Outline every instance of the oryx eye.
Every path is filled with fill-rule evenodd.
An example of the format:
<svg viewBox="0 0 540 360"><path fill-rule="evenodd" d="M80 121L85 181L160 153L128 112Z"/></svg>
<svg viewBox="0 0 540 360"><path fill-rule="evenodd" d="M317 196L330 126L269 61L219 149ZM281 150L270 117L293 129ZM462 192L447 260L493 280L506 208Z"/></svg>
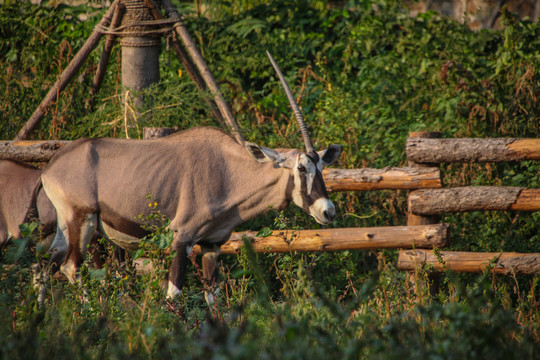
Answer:
<svg viewBox="0 0 540 360"><path fill-rule="evenodd" d="M298 167L298 171L304 173L302 172L306 172L306 168L302 165L299 165Z"/></svg>

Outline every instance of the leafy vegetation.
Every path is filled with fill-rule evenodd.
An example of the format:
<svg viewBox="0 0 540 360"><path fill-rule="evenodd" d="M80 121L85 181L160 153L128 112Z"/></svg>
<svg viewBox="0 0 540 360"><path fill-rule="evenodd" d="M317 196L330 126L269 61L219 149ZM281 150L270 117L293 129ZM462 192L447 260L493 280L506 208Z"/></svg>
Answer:
<svg viewBox="0 0 540 360"><path fill-rule="evenodd" d="M11 244L1 253L4 266L0 267L0 354L10 358L168 358L172 355L191 358L456 358L531 359L538 356L540 325L538 277L444 274L436 294L420 285L427 272L410 282L407 275L395 269L395 251L347 251L336 253L257 255L248 249L238 256L223 256L221 295L211 309L204 302L199 264L193 263L180 301L167 303L154 275L137 276L132 266L120 266L110 259L103 269L84 268L82 284L76 287L56 279L49 285L45 308L38 308L32 280L33 247L26 246L39 238L34 225L25 225L25 239ZM432 13L409 17L398 0L355 1L347 5L329 6L323 1L277 1L210 2L181 7L187 24L224 91L248 139L270 147L302 147L286 98L266 58L265 49L273 53L297 96L318 148L332 142L346 145L339 168L405 166L404 142L409 131L427 130L440 131L444 137L540 137L539 78L540 25L516 19L505 11L503 31L472 31L461 24ZM0 90L1 138L13 138L85 39L102 14L88 6L70 7L44 1L40 6L6 0L0 9ZM136 122L126 117L125 94L120 84L119 50L115 48L103 86L93 107L85 103L100 51L92 54L77 76L50 110L34 138L74 139L83 136L141 137L141 126L220 126L211 116L203 98L184 73L174 54L164 49L160 55L161 81L146 92L148 106ZM445 215L443 221L451 225L452 250L540 252L539 213L502 212ZM407 194L398 191L332 194L341 215L334 227L404 225ZM530 161L517 164L442 165L447 186L486 185L540 187L539 162ZM242 226L246 229L318 227L293 205L282 214L271 212ZM170 241L157 205L145 246L146 255L163 257L164 242Z"/></svg>

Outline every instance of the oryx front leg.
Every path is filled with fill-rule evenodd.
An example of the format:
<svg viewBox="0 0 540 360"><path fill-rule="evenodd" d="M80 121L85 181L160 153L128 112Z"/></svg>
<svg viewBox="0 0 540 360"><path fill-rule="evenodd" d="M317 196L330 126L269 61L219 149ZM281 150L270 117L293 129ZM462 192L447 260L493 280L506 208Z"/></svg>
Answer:
<svg viewBox="0 0 540 360"><path fill-rule="evenodd" d="M176 251L176 255L172 260L169 270L168 279L168 284L167 297L170 301L181 295L181 291L184 280L188 259L188 257L192 250L193 246L185 242L178 239L175 239L170 249Z"/></svg>

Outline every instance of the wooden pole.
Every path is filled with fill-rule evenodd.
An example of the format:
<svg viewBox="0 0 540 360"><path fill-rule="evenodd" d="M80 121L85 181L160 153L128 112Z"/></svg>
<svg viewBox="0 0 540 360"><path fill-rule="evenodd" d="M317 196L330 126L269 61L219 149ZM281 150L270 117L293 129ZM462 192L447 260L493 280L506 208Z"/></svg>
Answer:
<svg viewBox="0 0 540 360"><path fill-rule="evenodd" d="M368 191L394 189L402 189L411 190L423 188L442 188L439 168L432 167L419 168L421 167L409 167L399 168L391 167L382 169L372 169L368 168L360 169L323 169L323 175L326 186L329 191Z"/></svg>
<svg viewBox="0 0 540 360"><path fill-rule="evenodd" d="M173 26L176 32L180 37L185 47L193 60L210 91L214 97L214 99L222 115L238 142L243 143L245 140L228 104L223 97L218 85L205 61L188 31L172 4L169 0L161 0L168 17L177 21Z"/></svg>
<svg viewBox="0 0 540 360"><path fill-rule="evenodd" d="M447 139L419 138L409 137L406 144L406 152L409 160L419 163L461 162L466 163L478 162L482 163L489 162L498 162L531 160L540 160L540 139L519 139L507 138L485 139L472 138L452 139Z"/></svg>
<svg viewBox="0 0 540 360"><path fill-rule="evenodd" d="M95 74L87 103L87 108L92 108L95 98L101 87L106 71L106 70L115 41L116 37L115 35L107 35L102 53L98 64L98 68ZM115 11L111 22L110 29L111 30L115 29L121 23L124 10L123 4L119 3Z"/></svg>
<svg viewBox="0 0 540 360"><path fill-rule="evenodd" d="M103 27L108 27L119 0L115 0L98 25L94 29L92 33L85 43L66 67L40 104L23 127L16 136L15 140L25 140L30 134L40 123L48 108L53 102L57 100L59 93L63 91L69 82L75 75L91 52L97 45L103 35L100 30Z"/></svg>
<svg viewBox="0 0 540 360"><path fill-rule="evenodd" d="M153 84L158 82L160 77L159 68L160 37L148 35L135 35L131 36L123 36L120 41L122 49L122 85L133 92L138 92L149 87ZM122 0L126 10L122 20L123 31L128 32L136 32L140 31L144 33L150 27L140 25L141 22L153 20L153 16L150 10L146 5L144 0ZM134 102L134 106L139 107L144 106L145 101L142 95L136 95Z"/></svg>
<svg viewBox="0 0 540 360"><path fill-rule="evenodd" d="M438 290L440 280L438 275L433 273L428 274L428 279L420 278L417 271L408 271L409 282L413 287L418 299L422 300L423 298L422 294L427 292L431 295L434 296ZM414 214L411 208L410 202L408 202L408 208L407 223L409 226L434 224L440 222L440 217L436 216L425 216ZM426 139L434 139L438 138L442 135L437 132L409 132L409 138ZM409 166L413 168L430 168L438 165L431 163L421 163L414 161L409 158Z"/></svg>
<svg viewBox="0 0 540 360"><path fill-rule="evenodd" d="M448 226L442 224L414 226L375 227L369 228L347 228L287 231L273 231L271 236L262 238L256 236L256 232L250 231L235 233L230 238L221 248L221 254L232 254L239 253L244 244L244 238L248 239L256 252L265 253L280 253L294 251L331 251L373 249L409 248L415 246L432 248L446 246ZM201 252L197 245L194 249L195 253Z"/></svg>
<svg viewBox="0 0 540 360"><path fill-rule="evenodd" d="M525 211L540 211L540 189L527 189L516 187L486 186L478 186L476 187L465 187L442 189L422 189L411 192L409 196L409 206L413 214L423 216L459 212L482 211L504 211L508 210Z"/></svg>
<svg viewBox="0 0 540 360"><path fill-rule="evenodd" d="M402 270L411 271L415 270L426 265L430 265L435 271L441 271L450 270L458 272L482 272L489 268L491 272L502 274L512 273L521 274L540 274L540 253L531 253L489 252L485 253L477 252L441 251L437 254L432 250L417 250L400 250L398 257L398 269Z"/></svg>
<svg viewBox="0 0 540 360"><path fill-rule="evenodd" d="M426 216L414 214L411 210L411 207L409 203L408 220L407 224L410 226L415 225L424 225L437 223L441 220L437 217L431 216ZM413 138L428 139L434 139L440 137L440 133L436 132L411 132L409 135L409 139ZM409 158L409 167L414 168L427 168L435 166L431 163L419 163L414 161Z"/></svg>
<svg viewBox="0 0 540 360"><path fill-rule="evenodd" d="M188 75L194 82L199 90L203 93L207 91L207 87L201 76L198 72L197 69L187 54L178 40L174 36L171 41L172 46L182 64ZM207 101L210 106L211 112L218 122L224 126L228 126L225 123L217 105L214 100L207 99ZM155 19L160 20L165 19L161 14L153 0L145 0L146 4L150 8Z"/></svg>
<svg viewBox="0 0 540 360"><path fill-rule="evenodd" d="M410 227L404 226L386 227L326 229L312 230L287 230L273 231L269 237L256 237L257 232L249 231L233 233L230 239L220 249L220 254L237 254L241 252L245 240L250 242L255 252L262 253L287 253L295 251L308 251L312 252L373 249L409 247L419 244L424 247L444 246L447 240L447 226L442 224L437 225L417 226ZM139 259L133 262L138 272L147 273L152 271L152 264L144 259ZM215 268L216 258L214 257L203 263L203 268ZM193 249L194 254L201 255L203 249L197 244Z"/></svg>
<svg viewBox="0 0 540 360"><path fill-rule="evenodd" d="M24 162L46 162L50 160L59 149L68 144L72 141L49 140L51 141L8 141L0 142L0 160L12 160Z"/></svg>

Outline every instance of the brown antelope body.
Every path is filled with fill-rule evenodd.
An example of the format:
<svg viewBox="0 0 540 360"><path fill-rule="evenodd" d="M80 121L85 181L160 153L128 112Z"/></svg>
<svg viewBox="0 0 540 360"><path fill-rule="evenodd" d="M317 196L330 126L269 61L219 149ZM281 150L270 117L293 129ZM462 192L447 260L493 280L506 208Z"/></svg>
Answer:
<svg viewBox="0 0 540 360"><path fill-rule="evenodd" d="M170 221L169 228L175 233L171 249L177 252L169 269L168 297L172 298L180 293L189 253L195 244L200 244L207 258L214 259L220 245L226 242L235 227L273 208L282 209L292 201L312 216L320 224L330 224L337 213L329 197L321 173L323 166L335 163L341 152L341 145L332 145L326 150L315 152L303 120L298 118L306 145L306 152L295 150L274 150L246 142L241 144L229 135L215 128L195 128L155 140L99 139L81 139L62 150L51 162L42 175L43 187L58 212L58 231L51 249L53 262L61 265L61 271L72 281L76 280L90 237L98 228L120 247L137 249L140 238L145 235L139 215L147 215L153 203Z"/></svg>

